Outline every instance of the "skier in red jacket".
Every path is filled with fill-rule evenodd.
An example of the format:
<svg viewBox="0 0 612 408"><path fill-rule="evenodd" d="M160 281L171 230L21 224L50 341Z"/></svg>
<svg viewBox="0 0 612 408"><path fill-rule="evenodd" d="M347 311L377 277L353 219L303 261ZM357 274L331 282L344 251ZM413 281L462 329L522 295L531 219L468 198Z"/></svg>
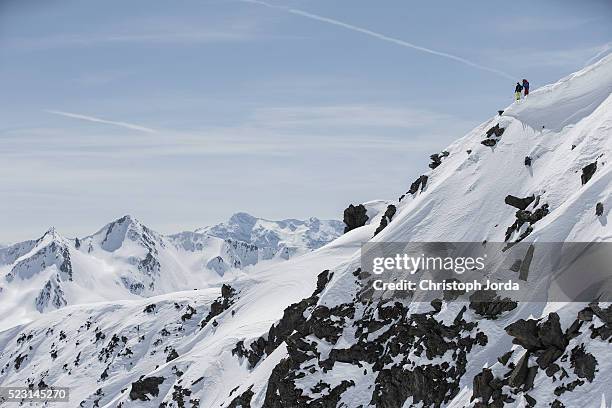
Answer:
<svg viewBox="0 0 612 408"><path fill-rule="evenodd" d="M522 80L522 85L524 92L524 96L526 97L529 93L529 82L525 79Z"/></svg>

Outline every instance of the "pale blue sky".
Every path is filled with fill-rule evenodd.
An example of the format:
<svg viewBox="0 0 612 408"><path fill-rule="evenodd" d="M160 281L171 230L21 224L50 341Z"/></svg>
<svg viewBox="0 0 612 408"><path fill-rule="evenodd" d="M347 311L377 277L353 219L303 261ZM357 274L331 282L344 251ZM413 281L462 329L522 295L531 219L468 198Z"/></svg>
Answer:
<svg viewBox="0 0 612 408"><path fill-rule="evenodd" d="M382 198L397 198L425 168L429 157L510 102L515 80L527 77L535 88L575 71L612 45L612 7L605 1L408 2L404 1L322 0L268 1L276 7L236 0L200 1L114 1L2 0L0 8L0 243L36 237L53 224L66 236L85 235L128 212L160 232L174 232L220 221L241 210L266 218L310 217L339 218L347 204ZM413 48L408 43L455 57L442 56Z"/></svg>

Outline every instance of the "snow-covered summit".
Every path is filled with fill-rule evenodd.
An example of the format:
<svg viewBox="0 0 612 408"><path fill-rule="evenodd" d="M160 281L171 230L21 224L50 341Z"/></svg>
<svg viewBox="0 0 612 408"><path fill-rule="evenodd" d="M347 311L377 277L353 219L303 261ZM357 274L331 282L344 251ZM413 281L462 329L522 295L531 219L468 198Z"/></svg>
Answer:
<svg viewBox="0 0 612 408"><path fill-rule="evenodd" d="M306 220L289 219L274 221L255 217L247 213L239 212L231 216L227 222L197 229L196 232L221 238L250 243L259 247L272 249L276 252L283 250L290 253L302 253L319 248L342 234L345 225L339 220L322 220L313 217Z"/></svg>

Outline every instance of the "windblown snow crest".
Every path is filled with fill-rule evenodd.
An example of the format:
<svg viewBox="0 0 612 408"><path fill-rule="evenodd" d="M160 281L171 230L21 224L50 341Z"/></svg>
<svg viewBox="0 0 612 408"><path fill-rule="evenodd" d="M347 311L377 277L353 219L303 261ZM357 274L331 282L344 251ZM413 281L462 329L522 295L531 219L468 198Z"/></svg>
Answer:
<svg viewBox="0 0 612 408"><path fill-rule="evenodd" d="M444 297L425 304L404 299L375 300L367 296L366 275L359 260L362 242L522 242L596 242L612 240L608 217L611 204L612 180L609 159L612 149L612 97L601 95L601 89L611 89L612 56L552 85L535 91L526 100L505 110L434 156L428 170L403 182L408 190L399 200L375 201L349 206L344 214L347 233L317 249L231 280L220 279L216 287L101 304L68 306L44 315L30 323L0 333L0 385L67 386L71 391L71 406L94 407L418 407L566 407L610 405L612 306L596 300L586 303L505 302L492 296L485 302L454 302ZM153 246L159 253L171 240L149 234L137 259L144 260ZM35 250L31 241L19 249L1 252L0 259L14 259ZM189 233L181 239L184 251L206 245ZM230 228L233 240L257 229L249 222L243 230ZM116 236L125 236L122 228L113 227L107 241L114 248ZM565 102L568 94L581 95L576 104L555 104L556 97ZM93 240L94 252L107 235L106 228ZM61 260L53 255L54 269ZM70 256L75 272L76 256Z"/></svg>

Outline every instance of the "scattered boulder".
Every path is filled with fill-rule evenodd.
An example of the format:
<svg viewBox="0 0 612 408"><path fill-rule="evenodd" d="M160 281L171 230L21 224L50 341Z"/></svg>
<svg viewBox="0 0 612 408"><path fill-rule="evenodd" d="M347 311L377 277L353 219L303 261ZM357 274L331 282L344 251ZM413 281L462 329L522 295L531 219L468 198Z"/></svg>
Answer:
<svg viewBox="0 0 612 408"><path fill-rule="evenodd" d="M481 140L481 144L486 145L484 146L492 147L496 145L497 144L497 140L495 139L486 139L482 141Z"/></svg>
<svg viewBox="0 0 612 408"><path fill-rule="evenodd" d="M129 394L130 400L150 401L149 395L157 397L159 393L159 385L164 382L165 378L160 376L161 377L154 377L142 378L131 384L131 389Z"/></svg>
<svg viewBox="0 0 612 408"><path fill-rule="evenodd" d="M505 130L505 128L500 128L499 123L497 124L486 131L486 137L489 138L493 135L494 135L497 137L501 137Z"/></svg>
<svg viewBox="0 0 612 408"><path fill-rule="evenodd" d="M518 210L515 214L516 220L511 226L507 228L505 235L505 241L509 240L514 232L518 231L525 223L528 223L529 225L518 238L515 242L519 242L529 235L533 230L533 225L544 217L549 214L549 208L548 204L544 204L539 208L532 212L525 210Z"/></svg>
<svg viewBox="0 0 612 408"><path fill-rule="evenodd" d="M519 198L515 196L511 195L507 195L505 198L505 203L516 208L521 210L525 210L535 199L535 196L533 195L523 198Z"/></svg>
<svg viewBox="0 0 612 408"><path fill-rule="evenodd" d="M430 168L433 169L437 168L442 162L442 158L445 157L449 156L449 152L447 151L442 151L444 152L433 154L429 157L432 161L429 165Z"/></svg>
<svg viewBox="0 0 612 408"><path fill-rule="evenodd" d="M597 168L597 161L594 162L586 166L582 169L582 173L581 177L582 185L584 185L591 179L595 172Z"/></svg>
<svg viewBox="0 0 612 408"><path fill-rule="evenodd" d="M145 313L153 313L156 309L156 304L150 304L146 306L143 311Z"/></svg>
<svg viewBox="0 0 612 408"><path fill-rule="evenodd" d="M596 367L598 363L594 356L591 354L586 352L584 344L575 347L571 352L570 363L571 361L571 367L574 368L574 373L580 378L586 378L589 382L593 381L595 375Z"/></svg>
<svg viewBox="0 0 612 408"><path fill-rule="evenodd" d="M424 191L423 190L426 186L428 180L428 176L424 175L422 175L418 178L412 183L410 188L407 193L412 194L414 194L418 192L420 187L420 191Z"/></svg>
<svg viewBox="0 0 612 408"><path fill-rule="evenodd" d="M538 331L537 320L530 319L528 320L520 319L504 328L505 330L511 337L514 337L513 342L514 344L518 344L527 350L536 350L542 348L542 343L538 336Z"/></svg>
<svg viewBox="0 0 612 408"><path fill-rule="evenodd" d="M486 131L486 139L480 142L484 145L490 147L491 147L495 146L504 132L506 128L500 128L499 123L497 124Z"/></svg>
<svg viewBox="0 0 612 408"><path fill-rule="evenodd" d="M497 319L503 312L515 309L518 305L517 303L509 298L503 298L503 299L492 290L481 290L473 293L469 298L470 302L469 307L479 315L492 320Z"/></svg>
<svg viewBox="0 0 612 408"><path fill-rule="evenodd" d="M208 314L200 323L200 327L204 328L208 322L209 322L215 317L219 315L226 310L235 302L235 298L236 292L231 286L227 284L223 284L221 288L221 296L216 299L211 305L210 310ZM213 321L213 325L215 325Z"/></svg>
<svg viewBox="0 0 612 408"><path fill-rule="evenodd" d="M360 204L356 206L350 204L344 211L343 219L345 224L344 234L352 230L360 227L365 225L368 220L367 211L364 205Z"/></svg>

